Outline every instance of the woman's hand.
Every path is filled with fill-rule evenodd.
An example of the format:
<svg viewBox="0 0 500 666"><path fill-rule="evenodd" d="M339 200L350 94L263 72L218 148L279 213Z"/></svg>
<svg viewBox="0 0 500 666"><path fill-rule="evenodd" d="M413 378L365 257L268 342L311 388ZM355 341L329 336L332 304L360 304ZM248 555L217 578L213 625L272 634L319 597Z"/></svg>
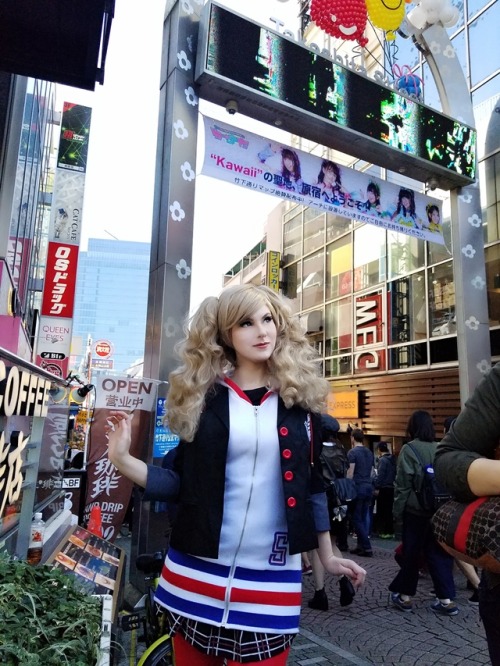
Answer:
<svg viewBox="0 0 500 666"><path fill-rule="evenodd" d="M131 425L133 414L122 411L112 411L104 429L107 434L108 440L108 457L111 463L125 476L142 487L146 487L147 477L147 467L145 463L137 458L133 457L130 453L131 441Z"/></svg>
<svg viewBox="0 0 500 666"><path fill-rule="evenodd" d="M108 440L108 459L117 467L119 462L129 454L131 443L131 421L134 415L123 411L112 411L104 429L107 434Z"/></svg>
<svg viewBox="0 0 500 666"><path fill-rule="evenodd" d="M356 590L364 583L366 575L366 571L355 562L353 560L341 558L332 555L323 565L328 572L334 575L340 576L345 575L351 580Z"/></svg>

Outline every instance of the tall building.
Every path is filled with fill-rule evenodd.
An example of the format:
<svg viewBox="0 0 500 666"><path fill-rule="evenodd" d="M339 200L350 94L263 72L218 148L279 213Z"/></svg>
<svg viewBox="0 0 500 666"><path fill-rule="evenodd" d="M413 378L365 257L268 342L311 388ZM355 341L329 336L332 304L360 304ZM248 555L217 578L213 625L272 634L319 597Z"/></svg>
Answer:
<svg viewBox="0 0 500 666"><path fill-rule="evenodd" d="M396 446L401 443L409 416L415 408L429 409L438 429L446 416L459 413L460 399L455 294L455 275L451 241L453 225L447 191L427 192L442 199L444 246L288 202L282 221L282 244L284 293L292 298L310 339L323 356L324 374L330 381L334 398L332 408L342 424L357 422L371 439L391 439ZM500 360L500 242L498 168L500 153L500 57L496 42L495 27L500 19L500 1L466 0L453 3L459 8L460 20L448 32L469 86L478 132L478 171L481 190L491 348L493 362ZM411 38L405 38L402 30L390 51L379 49L378 69L390 72L393 64L406 65L423 81L423 102L441 111L441 104L436 85L423 55ZM426 184L297 137L294 146L419 193L428 191ZM302 25L306 42L314 42L332 52L343 53L354 43L331 39L318 31L305 14L309 3L302 3L303 15ZM378 331L376 349L367 357L363 337L359 334L357 312L366 313L366 302L373 303L374 325Z"/></svg>
<svg viewBox="0 0 500 666"><path fill-rule="evenodd" d="M145 243L103 239L90 239L87 251L80 251L78 270L73 330L74 351L71 367L79 371L88 372L86 351L87 341L91 339L89 347L92 372L112 372L123 373L144 354L150 254L150 243ZM109 343L111 353L100 356L94 345L101 341Z"/></svg>

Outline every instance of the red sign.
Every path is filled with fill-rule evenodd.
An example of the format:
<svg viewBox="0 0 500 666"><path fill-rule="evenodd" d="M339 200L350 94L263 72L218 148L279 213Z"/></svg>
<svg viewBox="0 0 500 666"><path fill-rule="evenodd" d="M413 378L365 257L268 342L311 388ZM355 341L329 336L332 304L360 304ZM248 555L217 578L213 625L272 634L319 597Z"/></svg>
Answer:
<svg viewBox="0 0 500 666"><path fill-rule="evenodd" d="M95 345L95 352L97 356L104 359L110 357L112 353L112 348L110 343L104 340L98 341Z"/></svg>
<svg viewBox="0 0 500 666"><path fill-rule="evenodd" d="M77 268L79 250L78 246L63 244L50 241L48 247L47 260L41 314L45 316L72 318L73 314Z"/></svg>

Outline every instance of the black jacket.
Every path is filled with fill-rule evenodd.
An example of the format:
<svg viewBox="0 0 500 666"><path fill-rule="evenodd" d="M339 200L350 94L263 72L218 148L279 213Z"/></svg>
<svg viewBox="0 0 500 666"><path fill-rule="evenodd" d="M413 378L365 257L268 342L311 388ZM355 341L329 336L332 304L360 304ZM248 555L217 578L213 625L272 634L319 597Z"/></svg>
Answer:
<svg viewBox="0 0 500 666"><path fill-rule="evenodd" d="M177 488L171 471L149 465L147 485L143 499L178 500L178 514L172 533L170 542L173 547L183 552L204 557L218 558L219 539L222 525L226 459L229 433L229 407L227 386L217 385L208 398L193 442L180 442L175 464L180 480L179 492L176 497ZM307 411L297 406L287 409L279 397L277 424L281 457L282 478L289 540L289 549L291 554L307 551L317 547L317 532L329 530L328 512L319 459L322 444L319 415L312 415L313 435L313 465L311 465L311 447L304 424L307 419Z"/></svg>

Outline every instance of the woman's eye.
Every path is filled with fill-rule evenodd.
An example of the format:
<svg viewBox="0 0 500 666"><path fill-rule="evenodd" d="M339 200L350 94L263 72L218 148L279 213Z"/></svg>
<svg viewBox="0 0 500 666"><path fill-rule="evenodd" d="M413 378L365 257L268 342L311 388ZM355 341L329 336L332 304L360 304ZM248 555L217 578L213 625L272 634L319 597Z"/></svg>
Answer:
<svg viewBox="0 0 500 666"><path fill-rule="evenodd" d="M273 321L272 317L271 315L264 317L264 322L267 323L269 323Z"/></svg>
<svg viewBox="0 0 500 666"><path fill-rule="evenodd" d="M242 327L244 327L251 326L252 322L250 320L246 320L240 323L241 328Z"/></svg>

